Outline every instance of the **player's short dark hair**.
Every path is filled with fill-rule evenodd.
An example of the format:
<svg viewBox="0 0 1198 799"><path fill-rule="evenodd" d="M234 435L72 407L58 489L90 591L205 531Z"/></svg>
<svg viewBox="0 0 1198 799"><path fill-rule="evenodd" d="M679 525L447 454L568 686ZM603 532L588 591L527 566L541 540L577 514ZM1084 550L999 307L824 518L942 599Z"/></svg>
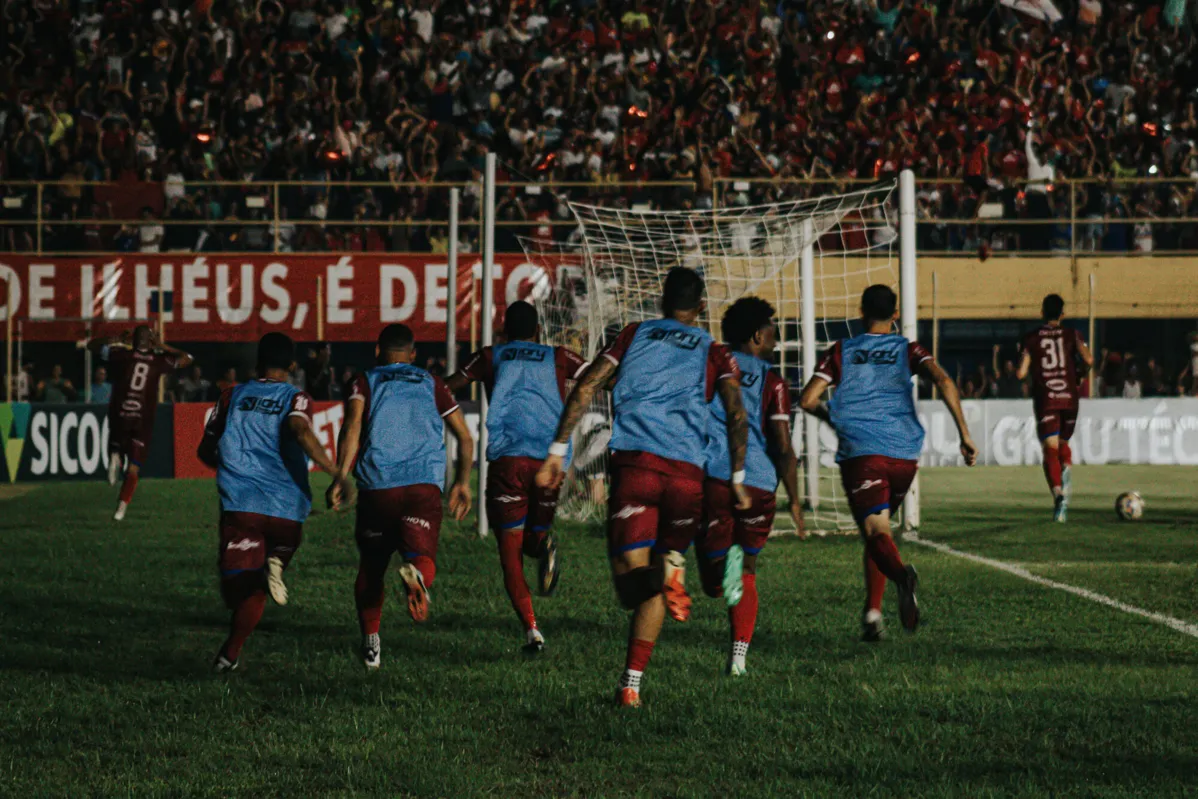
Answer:
<svg viewBox="0 0 1198 799"><path fill-rule="evenodd" d="M1048 295L1043 299L1041 312L1043 320L1052 321L1059 320L1063 314L1065 304L1063 298L1059 295L1054 293Z"/></svg>
<svg viewBox="0 0 1198 799"><path fill-rule="evenodd" d="M861 309L864 319L871 321L891 321L897 309L898 298L893 289L884 284L876 284L869 287L863 292L861 300Z"/></svg>
<svg viewBox="0 0 1198 799"><path fill-rule="evenodd" d="M294 343L288 335L280 332L271 332L263 335L258 344L258 367L260 374L270 369L290 370L295 361L295 348Z"/></svg>
<svg viewBox="0 0 1198 799"><path fill-rule="evenodd" d="M759 331L772 325L775 309L770 303L763 299L753 296L747 296L741 298L726 309L722 319L722 334L724 341L732 347L738 349L753 338Z"/></svg>
<svg viewBox="0 0 1198 799"><path fill-rule="evenodd" d="M516 301L507 307L504 320L504 332L507 339L512 340L530 339L536 336L539 321L537 311L533 305L525 301Z"/></svg>
<svg viewBox="0 0 1198 799"><path fill-rule="evenodd" d="M698 309L702 301L705 288L703 278L694 270L684 267L673 267L668 273L663 287L662 306L663 312L668 315L678 311L686 311Z"/></svg>
<svg viewBox="0 0 1198 799"><path fill-rule="evenodd" d="M414 335L408 326L396 323L388 325L380 332L377 342L379 352L398 351L406 350L414 345Z"/></svg>

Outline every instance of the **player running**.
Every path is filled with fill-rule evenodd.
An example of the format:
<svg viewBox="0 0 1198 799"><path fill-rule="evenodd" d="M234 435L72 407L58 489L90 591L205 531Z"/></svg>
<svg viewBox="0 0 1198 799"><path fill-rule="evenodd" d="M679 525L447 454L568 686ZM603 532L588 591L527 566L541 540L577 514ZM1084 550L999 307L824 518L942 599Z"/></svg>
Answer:
<svg viewBox="0 0 1198 799"><path fill-rule="evenodd" d="M704 591L711 597L726 596L733 641L726 673L738 677L746 674L745 660L754 631L758 607L755 565L773 526L779 476L786 490L789 511L802 537L805 530L798 490L797 461L791 444L789 387L772 366L771 358L777 341L773 306L758 297L743 297L727 309L722 320L722 334L740 370L740 390L747 415L748 433L744 484L753 504L745 511L733 508L731 480L732 476L724 406L718 396L709 403L704 491L704 523L695 540Z"/></svg>
<svg viewBox="0 0 1198 799"><path fill-rule="evenodd" d="M731 466L731 489L738 509L749 509L750 498L745 488L746 414L741 397L738 368L729 351L696 324L704 308L702 277L692 270L677 266L669 271L663 288L662 309L664 318L627 325L585 371L568 399L554 441L536 479L539 487L556 491L563 479L569 439L597 391L612 382L614 409L607 532L615 589L622 604L633 611L625 666L616 699L624 706L640 706L640 682L668 611L677 622L689 619L691 601L684 588L684 554L698 531L702 515L704 454L709 401L718 393L725 407Z"/></svg>
<svg viewBox="0 0 1198 799"><path fill-rule="evenodd" d="M109 452L108 477L110 484L115 485L123 470L124 478L113 520L122 521L138 484L140 468L150 448L158 400L159 379L169 371L185 368L194 361L191 355L160 342L148 326L140 325L133 330L132 336L127 332L120 337L93 339L88 345L90 350L109 363L114 376L114 388L109 405Z"/></svg>
<svg viewBox="0 0 1198 799"><path fill-rule="evenodd" d="M1053 520L1062 523L1066 522L1071 483L1070 475L1071 457L1070 439L1075 429L1079 406L1079 392L1076 362L1079 356L1088 369L1093 363L1093 356L1080 332L1062 327L1064 301L1058 294L1049 294L1042 301L1043 325L1025 336L1022 342L1022 355L1016 376L1021 380L1032 374L1033 404L1039 438L1042 446L1044 471L1054 502Z"/></svg>
<svg viewBox="0 0 1198 799"><path fill-rule="evenodd" d="M391 324L379 333L376 353L379 365L355 377L345 404L345 417L338 443L338 478L328 491L329 505L336 508L343 496L343 486L352 468L359 491L354 532L361 557L354 590L362 637L361 656L365 666L372 669L381 666L380 624L384 593L384 576L394 552L404 559L398 575L404 583L409 614L418 623L428 619L429 587L433 584L442 513L442 490L446 476L445 424L455 436L459 447L455 482L449 493L449 510L454 519L461 520L471 508L470 480L473 462L473 441L460 409L443 380L412 364L416 353L412 331L403 324Z"/></svg>
<svg viewBox="0 0 1198 799"><path fill-rule="evenodd" d="M905 629L914 633L919 621L916 569L902 561L890 531L891 514L900 506L915 477L924 436L912 396L911 377L917 374L935 383L956 424L961 441L960 450L968 466L975 464L977 450L970 436L955 383L921 345L891 332L897 317L897 297L890 287L878 284L865 289L860 303L866 333L834 343L826 352L801 395L801 409L832 425L839 438L838 461L845 493L864 541L866 603L863 618L863 640L878 641L882 630L882 601L887 578L898 588L900 619ZM827 406L820 399L830 386L838 387Z"/></svg>
<svg viewBox="0 0 1198 799"><path fill-rule="evenodd" d="M208 422L197 455L206 464L216 469L221 512L219 554L222 598L233 612L230 633L213 662L217 674L237 670L241 649L263 615L267 590L279 606L287 604L288 592L282 576L301 542L302 527L311 507L307 457L330 475L337 471L312 429L312 399L287 381L295 367L294 344L284 333L267 333L258 343L258 371L264 377L225 390Z"/></svg>
<svg viewBox="0 0 1198 799"><path fill-rule="evenodd" d="M457 392L473 381L483 382L489 399L487 418L489 471L485 490L487 517L496 535L505 588L515 611L525 629L525 649L532 654L543 650L544 638L537 625L523 564L524 555L538 559L538 590L544 597L554 592L561 573L556 542L551 530L560 491L539 488L534 480L553 440L553 432L542 420L561 417L567 382L578 378L587 363L570 349L539 344L540 326L535 307L521 300L508 306L504 320L505 344L484 348L473 355L463 368L446 380L450 391Z"/></svg>

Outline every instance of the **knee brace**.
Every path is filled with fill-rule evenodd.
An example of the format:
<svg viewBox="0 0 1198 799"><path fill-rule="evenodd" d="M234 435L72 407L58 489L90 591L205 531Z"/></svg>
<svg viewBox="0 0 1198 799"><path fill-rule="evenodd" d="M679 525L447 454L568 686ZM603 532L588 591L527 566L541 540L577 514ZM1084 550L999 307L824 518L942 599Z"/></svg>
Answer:
<svg viewBox="0 0 1198 799"><path fill-rule="evenodd" d="M633 569L623 574L615 575L614 580L616 593L623 607L631 610L662 592L664 571L660 566L646 566Z"/></svg>

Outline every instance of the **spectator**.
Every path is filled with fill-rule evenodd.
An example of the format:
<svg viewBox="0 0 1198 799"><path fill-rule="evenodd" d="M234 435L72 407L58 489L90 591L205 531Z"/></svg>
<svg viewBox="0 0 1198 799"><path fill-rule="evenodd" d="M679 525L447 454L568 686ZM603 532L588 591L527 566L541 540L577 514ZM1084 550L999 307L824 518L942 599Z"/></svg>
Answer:
<svg viewBox="0 0 1198 799"><path fill-rule="evenodd" d="M26 402L30 401L32 394L32 390L35 384L33 379L34 367L33 363L25 363L18 371L14 379L13 394L14 400L18 402Z"/></svg>
<svg viewBox="0 0 1198 799"><path fill-rule="evenodd" d="M147 206L141 210L141 218L144 222L137 228L141 253L159 253L164 237L164 227L154 219L154 212L152 208Z"/></svg>
<svg viewBox="0 0 1198 799"><path fill-rule="evenodd" d="M1101 396L1106 397L1121 397L1123 392L1124 372L1123 356L1119 353L1103 349L1101 355L1099 373L1101 381Z"/></svg>
<svg viewBox="0 0 1198 799"><path fill-rule="evenodd" d="M48 403L64 403L72 401L76 398L77 393L71 381L63 376L63 367L56 363L52 368L50 378L40 381L37 385L36 397L38 401Z"/></svg>
<svg viewBox="0 0 1198 799"><path fill-rule="evenodd" d="M91 402L97 404L107 404L110 402L112 393L112 385L107 379L107 371L105 367L101 366L94 370L92 382L90 388L91 398Z"/></svg>
<svg viewBox="0 0 1198 799"><path fill-rule="evenodd" d="M1169 396L1169 391L1163 370L1155 358L1149 357L1146 363L1144 371L1143 396L1148 397L1158 397Z"/></svg>
<svg viewBox="0 0 1198 799"><path fill-rule="evenodd" d="M331 345L326 342L321 344L315 349L308 349L308 358L304 371L306 375L306 391L315 400L333 400L332 386L335 380L335 374L331 365Z"/></svg>
<svg viewBox="0 0 1198 799"><path fill-rule="evenodd" d="M1122 393L1122 397L1128 399L1140 399L1143 395L1143 387L1140 379L1138 366L1131 359L1129 353L1127 359L1126 378L1123 385Z"/></svg>
<svg viewBox="0 0 1198 799"><path fill-rule="evenodd" d="M999 365L999 359L1001 351L1000 345L993 345L992 364L993 371L996 376L994 382L994 396L1000 399L1015 399L1025 397L1026 391L1024 383L1016 377L1017 370L1016 365L1012 359L1005 359L1000 370Z"/></svg>
<svg viewBox="0 0 1198 799"><path fill-rule="evenodd" d="M176 395L178 402L205 402L211 400L212 384L203 376L201 367L197 364L193 366L186 376L179 380Z"/></svg>

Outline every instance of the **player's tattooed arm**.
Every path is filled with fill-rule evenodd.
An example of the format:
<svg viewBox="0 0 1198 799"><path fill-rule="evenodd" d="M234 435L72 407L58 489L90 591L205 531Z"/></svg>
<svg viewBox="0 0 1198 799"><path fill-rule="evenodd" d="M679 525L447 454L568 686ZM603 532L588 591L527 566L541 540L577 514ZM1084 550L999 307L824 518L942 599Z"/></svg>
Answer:
<svg viewBox="0 0 1198 799"><path fill-rule="evenodd" d="M832 426L832 420L827 405L821 400L828 387L829 382L820 376L813 376L804 387L799 403L802 410L812 416Z"/></svg>
<svg viewBox="0 0 1198 799"><path fill-rule="evenodd" d="M451 393L456 394L468 386L471 381L470 377L466 375L463 371L459 370L445 379L445 383Z"/></svg>
<svg viewBox="0 0 1198 799"><path fill-rule="evenodd" d="M731 468L733 473L732 488L736 500L735 507L740 510L747 510L751 505L751 499L743 483L743 476L748 440L748 415L743 403L738 378L726 377L717 381L716 389L725 409ZM740 480L736 478L737 472L741 475Z"/></svg>
<svg viewBox="0 0 1198 799"><path fill-rule="evenodd" d="M365 400L359 396L354 396L345 402L345 417L338 437L337 450L337 464L333 483L326 492L326 503L330 509L338 509L345 494L345 487L349 485L348 478L358 453L365 407Z"/></svg>
<svg viewBox="0 0 1198 799"><path fill-rule="evenodd" d="M949 410L956 424L961 441L960 449L967 466L975 465L978 450L971 437L960 400L959 392L955 381L934 361L929 359L920 364L919 371L922 376L934 383L940 392L944 403Z"/></svg>
<svg viewBox="0 0 1198 799"><path fill-rule="evenodd" d="M451 515L457 520L463 520L470 509L472 502L470 483L474 457L474 441L460 409L454 409L445 419L445 423L457 441L457 460L455 470L455 481L450 491L448 504Z"/></svg>
<svg viewBox="0 0 1198 799"><path fill-rule="evenodd" d="M185 368L191 365L194 361L193 356L182 350L171 346L161 341L157 333L152 333L152 341L154 348L174 357L174 368L179 369Z"/></svg>
<svg viewBox="0 0 1198 799"><path fill-rule="evenodd" d="M1094 358L1092 352L1080 334L1077 337L1076 346L1076 350L1088 369L1094 367Z"/></svg>
<svg viewBox="0 0 1198 799"><path fill-rule="evenodd" d="M616 373L619 365L607 357L597 357L587 368L579 378L568 398L555 435L555 442L536 476L537 486L553 489L559 487L564 480L564 447L585 414L596 392L603 388ZM561 448L561 453L555 453L554 448Z"/></svg>

